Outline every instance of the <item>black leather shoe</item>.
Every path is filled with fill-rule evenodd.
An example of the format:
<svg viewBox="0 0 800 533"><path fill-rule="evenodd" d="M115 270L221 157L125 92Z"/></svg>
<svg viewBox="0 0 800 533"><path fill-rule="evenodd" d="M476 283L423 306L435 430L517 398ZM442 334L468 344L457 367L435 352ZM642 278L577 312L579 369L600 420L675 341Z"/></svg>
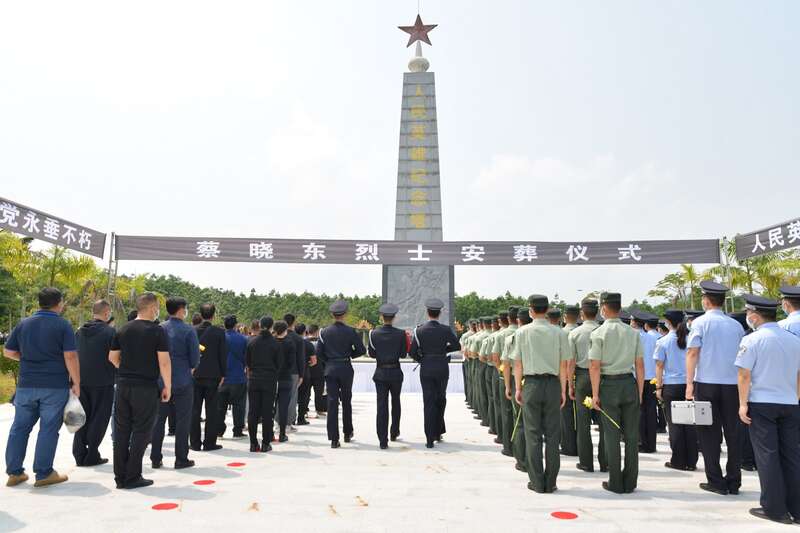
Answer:
<svg viewBox="0 0 800 533"><path fill-rule="evenodd" d="M232 438L237 439L245 438L247 436L242 432L234 432L232 436Z"/></svg>
<svg viewBox="0 0 800 533"><path fill-rule="evenodd" d="M399 436L399 434L394 434L390 436L390 440L393 442L395 442Z"/></svg>
<svg viewBox="0 0 800 533"><path fill-rule="evenodd" d="M250 452L255 453L257 453L261 451L260 446L257 444L251 444L250 447Z"/></svg>
<svg viewBox="0 0 800 533"><path fill-rule="evenodd" d="M493 440L494 443L497 444L502 444L502 439L498 437L495 437Z"/></svg>
<svg viewBox="0 0 800 533"><path fill-rule="evenodd" d="M515 464L515 469L521 472L526 473L527 473L527 468L522 465L521 465L518 463Z"/></svg>
<svg viewBox="0 0 800 533"><path fill-rule="evenodd" d="M427 442L426 444L426 448L430 449L434 448L434 443L432 442Z"/></svg>
<svg viewBox="0 0 800 533"><path fill-rule="evenodd" d="M311 423L307 420L305 419L298 419L296 423L297 426L309 425Z"/></svg>
<svg viewBox="0 0 800 533"><path fill-rule="evenodd" d="M511 451L503 449L502 451L501 449L501 454L508 457L512 457L513 455L513 453Z"/></svg>
<svg viewBox="0 0 800 533"><path fill-rule="evenodd" d="M682 467L677 465L673 465L671 462L667 462L663 465L667 468L681 471L685 471L689 469L686 467Z"/></svg>
<svg viewBox="0 0 800 533"><path fill-rule="evenodd" d="M201 446L198 446L190 445L190 450L200 452L198 451L202 451L202 450Z"/></svg>
<svg viewBox="0 0 800 533"><path fill-rule="evenodd" d="M176 461L174 465L174 469L178 470L183 469L190 468L195 466L195 461L191 460L186 460L188 461L179 461L181 462Z"/></svg>
<svg viewBox="0 0 800 533"><path fill-rule="evenodd" d="M600 467L599 470L602 473L608 473L608 467Z"/></svg>
<svg viewBox="0 0 800 533"><path fill-rule="evenodd" d="M494 431L490 429L488 431L489 436L490 435L496 436L497 435L496 431Z"/></svg>
<svg viewBox="0 0 800 533"><path fill-rule="evenodd" d="M527 487L530 490L541 494L545 493L545 490L543 489L538 489L534 486L533 482L528 482Z"/></svg>
<svg viewBox="0 0 800 533"><path fill-rule="evenodd" d="M380 445L380 449L388 449L388 443L384 442L381 442Z"/></svg>
<svg viewBox="0 0 800 533"><path fill-rule="evenodd" d="M169 430L167 434L167 436L169 436L174 437L175 435L175 431L173 430Z"/></svg>
<svg viewBox="0 0 800 533"><path fill-rule="evenodd" d="M263 442L260 448L260 452L265 453L269 452L273 450L271 443L267 442Z"/></svg>
<svg viewBox="0 0 800 533"><path fill-rule="evenodd" d="M787 524L789 525L793 523L793 521L789 514L786 514L782 517L771 517L765 512L763 508L757 507L759 508L750 508L749 513L753 516L764 519L783 524Z"/></svg>
<svg viewBox="0 0 800 533"><path fill-rule="evenodd" d="M154 461L151 463L151 467L154 469L158 469L162 468L163 464L163 462L161 461Z"/></svg>
<svg viewBox="0 0 800 533"><path fill-rule="evenodd" d="M219 450L223 448L223 446L218 444L216 444L212 445L204 446L203 449L205 451L214 451Z"/></svg>
<svg viewBox="0 0 800 533"><path fill-rule="evenodd" d="M478 415L475 415L473 418L477 420L479 420L482 418Z"/></svg>
<svg viewBox="0 0 800 533"><path fill-rule="evenodd" d="M284 434L285 435L280 435L278 441L279 442L281 443L288 442L288 436Z"/></svg>
<svg viewBox="0 0 800 533"><path fill-rule="evenodd" d="M739 488L737 487L735 488L728 488L728 494L731 495L739 495Z"/></svg>
<svg viewBox="0 0 800 533"><path fill-rule="evenodd" d="M607 481L603 481L602 484L602 488L610 492L617 494L622 494L622 492L619 492L614 490L610 488L609 484Z"/></svg>
<svg viewBox="0 0 800 533"><path fill-rule="evenodd" d="M332 440L331 443L331 448L333 449L340 448L340 442L337 440Z"/></svg>
<svg viewBox="0 0 800 533"><path fill-rule="evenodd" d="M344 439L345 443L349 443L353 439L353 435L352 433L350 434L346 434L344 435Z"/></svg>
<svg viewBox="0 0 800 533"><path fill-rule="evenodd" d="M442 443L443 441L444 440L442 435L440 435L435 439L437 443Z"/></svg>
<svg viewBox="0 0 800 533"><path fill-rule="evenodd" d="M719 488L712 485L708 483L699 483L699 487L703 490L721 495L728 495L728 488Z"/></svg>
<svg viewBox="0 0 800 533"><path fill-rule="evenodd" d="M140 477L139 479L126 483L124 486L125 489L134 489L146 487L152 485L155 483L151 480Z"/></svg>
<svg viewBox="0 0 800 533"><path fill-rule="evenodd" d="M594 471L593 466L591 467L587 467L577 462L576 467L576 468L582 471L589 473L593 473Z"/></svg>
<svg viewBox="0 0 800 533"><path fill-rule="evenodd" d="M751 472L756 471L756 466L754 465L742 465L741 468L743 470Z"/></svg>
<svg viewBox="0 0 800 533"><path fill-rule="evenodd" d="M482 421L480 425L483 427L489 427L489 424L485 422Z"/></svg>

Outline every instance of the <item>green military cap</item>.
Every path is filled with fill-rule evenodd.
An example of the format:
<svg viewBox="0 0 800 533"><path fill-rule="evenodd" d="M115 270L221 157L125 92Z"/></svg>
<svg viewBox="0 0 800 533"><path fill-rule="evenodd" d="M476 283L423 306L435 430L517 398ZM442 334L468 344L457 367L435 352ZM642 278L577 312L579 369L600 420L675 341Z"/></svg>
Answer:
<svg viewBox="0 0 800 533"><path fill-rule="evenodd" d="M530 316L529 311L527 308L523 308L518 310L518 318L524 321L530 321Z"/></svg>
<svg viewBox="0 0 800 533"><path fill-rule="evenodd" d="M605 292L601 294L601 303L605 304L612 303L610 304L617 303L621 304L622 299L620 293L612 292Z"/></svg>
<svg viewBox="0 0 800 533"><path fill-rule="evenodd" d="M593 299L587 299L589 298L582 300L581 307L588 310L597 310L599 306L597 300Z"/></svg>
<svg viewBox="0 0 800 533"><path fill-rule="evenodd" d="M519 306L510 306L508 310L508 318L512 320L515 320L518 316L519 310Z"/></svg>
<svg viewBox="0 0 800 533"><path fill-rule="evenodd" d="M534 294L529 296L528 301L529 306L534 307L549 307L549 302L547 296L542 295L538 294Z"/></svg>
<svg viewBox="0 0 800 533"><path fill-rule="evenodd" d="M505 319L509 318L509 313L506 311L502 311L498 312L499 319Z"/></svg>
<svg viewBox="0 0 800 533"><path fill-rule="evenodd" d="M580 310L578 306L576 305L567 305L565 309L565 314L567 315L576 316L578 315Z"/></svg>
<svg viewBox="0 0 800 533"><path fill-rule="evenodd" d="M555 308L548 310L547 315L550 318L560 318L562 314L560 309L556 308Z"/></svg>

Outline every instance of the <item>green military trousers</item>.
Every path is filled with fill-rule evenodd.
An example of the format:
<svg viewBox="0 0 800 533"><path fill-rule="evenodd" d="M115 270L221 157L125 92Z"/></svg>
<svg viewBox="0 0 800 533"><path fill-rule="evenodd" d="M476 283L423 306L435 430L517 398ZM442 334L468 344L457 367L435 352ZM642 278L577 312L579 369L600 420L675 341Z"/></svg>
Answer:
<svg viewBox="0 0 800 533"><path fill-rule="evenodd" d="M503 454L508 456L512 455L512 446L511 437L513 430L513 419L512 404L513 400L507 399L505 392L505 382L502 374L498 374L498 395L500 399L499 407L500 411L500 428L501 430L499 435L502 441L503 449ZM511 372L508 368L504 371Z"/></svg>
<svg viewBox="0 0 800 533"><path fill-rule="evenodd" d="M594 471L593 452L593 446L591 434L592 409L584 406L583 402L586 397L592 398L591 380L588 369L577 367L576 371L575 394L575 402L577 426L577 448L580 465L590 471ZM598 460L601 471L607 471L607 466L602 422L600 428L598 448Z"/></svg>
<svg viewBox="0 0 800 533"><path fill-rule="evenodd" d="M561 423L560 418L561 384L558 376L550 375L525 376L525 383L523 387L523 415L525 423L526 441L526 453L528 473L534 492L553 492L560 467L560 455L559 451ZM544 447L544 465L542 463Z"/></svg>
<svg viewBox="0 0 800 533"><path fill-rule="evenodd" d="M635 379L630 373L621 375L602 376L599 393L601 406L607 415L620 425L619 430L605 415L601 415L605 445L606 458L609 471L609 488L616 493L630 493L637 487L638 470L639 419L640 413L639 396ZM625 445L624 470L621 464L621 453L620 434Z"/></svg>
<svg viewBox="0 0 800 533"><path fill-rule="evenodd" d="M479 413L481 417L481 426L488 426L488 400L485 376L487 366L484 362L478 361L477 382L479 394Z"/></svg>
<svg viewBox="0 0 800 533"><path fill-rule="evenodd" d="M561 453L568 456L578 456L577 449L576 436L577 422L574 402L568 400L561 410Z"/></svg>
<svg viewBox="0 0 800 533"><path fill-rule="evenodd" d="M527 472L526 444L525 437L523 411L522 406L516 403L515 395L516 393L516 381L512 378L511 382L512 394L512 405L514 420L512 427L512 449L516 462L517 469Z"/></svg>
<svg viewBox="0 0 800 533"><path fill-rule="evenodd" d="M485 384L487 392L487 412L489 427L489 432L493 434L497 434L496 417L495 413L496 401L496 392L497 388L494 385L494 381L493 377L496 373L496 369L493 365L486 364L486 369L484 374Z"/></svg>

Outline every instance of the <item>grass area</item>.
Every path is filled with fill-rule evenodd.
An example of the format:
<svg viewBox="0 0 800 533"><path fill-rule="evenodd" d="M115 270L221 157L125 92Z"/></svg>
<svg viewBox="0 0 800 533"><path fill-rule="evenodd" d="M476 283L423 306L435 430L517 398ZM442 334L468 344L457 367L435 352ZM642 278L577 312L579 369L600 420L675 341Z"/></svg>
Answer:
<svg viewBox="0 0 800 533"><path fill-rule="evenodd" d="M11 374L6 374L0 373L0 404L7 403L9 400L15 388L13 377Z"/></svg>

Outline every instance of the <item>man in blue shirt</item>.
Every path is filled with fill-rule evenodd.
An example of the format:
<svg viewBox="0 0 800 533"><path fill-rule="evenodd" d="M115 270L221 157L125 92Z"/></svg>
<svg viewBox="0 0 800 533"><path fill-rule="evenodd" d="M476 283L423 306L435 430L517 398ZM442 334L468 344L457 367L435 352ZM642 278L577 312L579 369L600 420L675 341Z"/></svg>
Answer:
<svg viewBox="0 0 800 533"><path fill-rule="evenodd" d="M650 382L656 378L656 363L653 357L657 339L644 330L645 322L654 315L640 310L631 311L632 318L631 325L639 333L644 353L644 384L642 400L640 407L640 440L639 449L640 453L656 453L657 416L656 385Z"/></svg>
<svg viewBox="0 0 800 533"><path fill-rule="evenodd" d="M194 467L194 461L188 459L189 445L189 434L194 394L192 374L200 359L199 343L195 330L184 321L188 314L186 299L179 297L169 297L166 302L166 308L170 318L161 325L166 332L169 339L169 351L171 364L172 394L169 402L160 404L158 418L154 427L150 456L153 468L160 468L162 464L162 451L165 423L171 409L175 411L175 469Z"/></svg>
<svg viewBox="0 0 800 533"><path fill-rule="evenodd" d="M229 315L224 318L225 333L227 350L227 368L224 381L219 390L218 402L219 410L218 436L222 438L227 427L225 422L228 406L233 405L233 438L244 438L245 410L245 402L247 393L245 373L247 338L236 330L238 321L236 315Z"/></svg>
<svg viewBox="0 0 800 533"><path fill-rule="evenodd" d="M800 523L800 407L797 403L800 392L800 339L778 326L775 322L778 302L752 295L745 295L748 322L755 331L743 339L736 359L738 370L739 416L743 423L749 425L761 488L760 507L749 510L753 516L787 524Z"/></svg>
<svg viewBox="0 0 800 533"><path fill-rule="evenodd" d="M703 292L702 303L705 313L693 320L688 340L686 400L711 401L712 411L712 425L696 427L708 482L699 484L701 489L721 495L738 494L741 483L741 449L739 435L737 376L735 360L744 331L739 323L725 314L722 309L728 287L712 281L701 281L700 286ZM724 434L728 454L725 477L720 465L721 442Z"/></svg>
<svg viewBox="0 0 800 533"><path fill-rule="evenodd" d="M778 322L779 326L797 336L800 337L800 286L782 286L780 290L782 297L782 306L784 311L788 317Z"/></svg>
<svg viewBox="0 0 800 533"><path fill-rule="evenodd" d="M20 323L12 332L5 345L5 357L20 361L20 373L14 401L15 413L6 448L6 471L9 477L7 483L10 488L28 480L23 467L29 435L38 420L40 425L37 441L33 469L37 477L34 486L41 487L66 481L68 477L59 474L52 468L65 407L71 389L74 395L80 397L80 371L75 336L70 323L60 316L63 309L62 293L56 288L49 287L41 290L38 295L40 310Z"/></svg>

